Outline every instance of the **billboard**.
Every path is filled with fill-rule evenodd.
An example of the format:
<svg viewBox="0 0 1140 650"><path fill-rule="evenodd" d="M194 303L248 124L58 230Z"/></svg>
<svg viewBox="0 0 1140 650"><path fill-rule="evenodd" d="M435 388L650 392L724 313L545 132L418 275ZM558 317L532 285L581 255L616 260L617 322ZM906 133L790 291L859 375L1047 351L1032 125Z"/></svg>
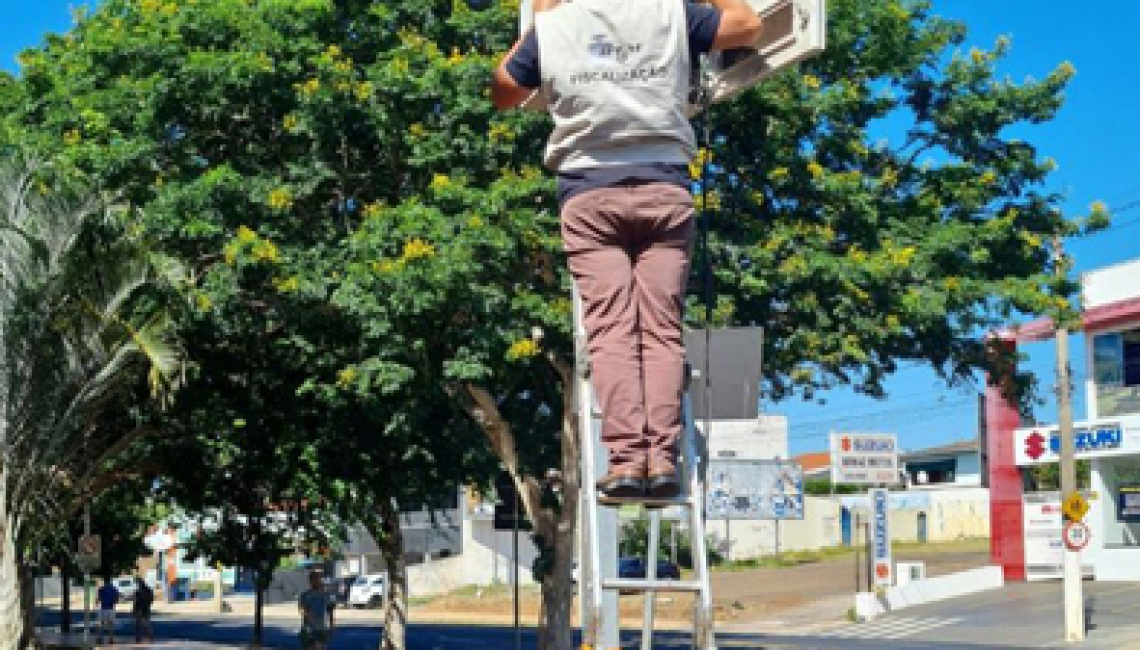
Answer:
<svg viewBox="0 0 1140 650"><path fill-rule="evenodd" d="M897 443L895 434L869 433L832 433L831 438L831 478L833 484L845 483L850 484L890 485L898 484L900 478Z"/></svg>
<svg viewBox="0 0 1140 650"><path fill-rule="evenodd" d="M778 460L711 459L708 464L706 483L705 514L707 518L753 520L804 519L803 479L802 468L795 462Z"/></svg>

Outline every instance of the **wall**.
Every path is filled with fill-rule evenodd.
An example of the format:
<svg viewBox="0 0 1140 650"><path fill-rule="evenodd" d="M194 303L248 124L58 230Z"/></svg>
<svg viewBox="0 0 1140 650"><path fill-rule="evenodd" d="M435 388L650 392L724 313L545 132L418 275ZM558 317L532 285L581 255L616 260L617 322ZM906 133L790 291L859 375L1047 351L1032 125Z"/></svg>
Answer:
<svg viewBox="0 0 1140 650"><path fill-rule="evenodd" d="M447 558L426 561L422 563L407 567L407 576L409 597L421 597L438 595L449 592L469 584L465 579L466 562L462 556L453 556Z"/></svg>
<svg viewBox="0 0 1140 650"><path fill-rule="evenodd" d="M975 452L959 453L956 458L955 485L981 486L981 474L980 455Z"/></svg>
<svg viewBox="0 0 1140 650"><path fill-rule="evenodd" d="M761 521L732 520L727 523L722 519L710 519L706 521L706 532L712 539L712 546L729 559L749 559L773 554L778 551L813 550L841 544L840 504L832 498L807 496L805 500L805 517L801 520Z"/></svg>
<svg viewBox="0 0 1140 650"><path fill-rule="evenodd" d="M457 559L462 559L460 572L465 584L480 585L489 585L498 583L509 584L512 580L511 562L513 541L511 531L495 531L490 516L476 514L464 519L462 553ZM519 576L520 584L534 583L531 568L538 553L528 531L519 531Z"/></svg>

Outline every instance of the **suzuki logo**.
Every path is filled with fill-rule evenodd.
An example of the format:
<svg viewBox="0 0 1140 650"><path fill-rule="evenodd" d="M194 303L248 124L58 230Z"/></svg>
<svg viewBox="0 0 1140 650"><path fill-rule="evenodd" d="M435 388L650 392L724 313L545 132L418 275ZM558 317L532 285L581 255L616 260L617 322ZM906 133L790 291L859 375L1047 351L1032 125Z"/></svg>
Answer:
<svg viewBox="0 0 1140 650"><path fill-rule="evenodd" d="M1045 444L1046 438L1036 431L1033 431L1026 439L1026 444L1025 451L1029 458L1035 461L1039 459L1047 450Z"/></svg>

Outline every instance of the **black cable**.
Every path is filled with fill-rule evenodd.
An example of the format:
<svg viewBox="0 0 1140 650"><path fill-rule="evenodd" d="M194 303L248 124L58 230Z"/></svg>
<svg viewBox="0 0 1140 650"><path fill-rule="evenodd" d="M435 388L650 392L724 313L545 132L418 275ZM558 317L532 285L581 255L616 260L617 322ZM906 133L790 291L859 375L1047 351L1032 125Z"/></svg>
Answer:
<svg viewBox="0 0 1140 650"><path fill-rule="evenodd" d="M701 101L704 107L703 136L705 153L701 159L701 176L700 180L701 198L698 216L698 228L700 243L702 289L705 306L705 343L704 366L702 370L704 383L704 400L705 448L707 452L711 431L711 324L713 311L714 287L709 246L708 173L711 161L712 133L712 114L711 101L707 88L702 87ZM708 459L706 452L704 462L707 466ZM701 150L698 142L698 157Z"/></svg>

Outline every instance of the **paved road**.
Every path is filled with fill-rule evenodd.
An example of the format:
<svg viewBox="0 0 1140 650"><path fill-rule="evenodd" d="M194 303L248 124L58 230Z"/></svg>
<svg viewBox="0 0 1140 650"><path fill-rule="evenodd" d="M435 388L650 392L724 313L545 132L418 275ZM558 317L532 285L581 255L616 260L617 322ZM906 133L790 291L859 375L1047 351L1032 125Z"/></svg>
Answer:
<svg viewBox="0 0 1140 650"><path fill-rule="evenodd" d="M1001 589L900 611L866 623L840 625L821 630L794 629L756 633L736 627L733 632L717 635L721 648L842 648L894 650L940 648L950 649L1067 647L1062 641L1060 583L1011 584ZM1140 583L1088 583L1084 583L1089 623L1088 641L1082 648L1140 648ZM413 624L408 634L410 650L511 650L514 646L514 632L510 627ZM155 619L156 634L161 638L239 646L249 641L251 628L249 618L233 616L160 616ZM335 650L375 649L381 630L371 623L342 624L330 647ZM265 646L275 648L296 648L296 620L267 618ZM664 650L689 648L686 635L673 632L657 633L655 647ZM535 647L533 630L524 630L522 648L529 650ZM637 647L637 633L629 632L623 637L623 647Z"/></svg>

